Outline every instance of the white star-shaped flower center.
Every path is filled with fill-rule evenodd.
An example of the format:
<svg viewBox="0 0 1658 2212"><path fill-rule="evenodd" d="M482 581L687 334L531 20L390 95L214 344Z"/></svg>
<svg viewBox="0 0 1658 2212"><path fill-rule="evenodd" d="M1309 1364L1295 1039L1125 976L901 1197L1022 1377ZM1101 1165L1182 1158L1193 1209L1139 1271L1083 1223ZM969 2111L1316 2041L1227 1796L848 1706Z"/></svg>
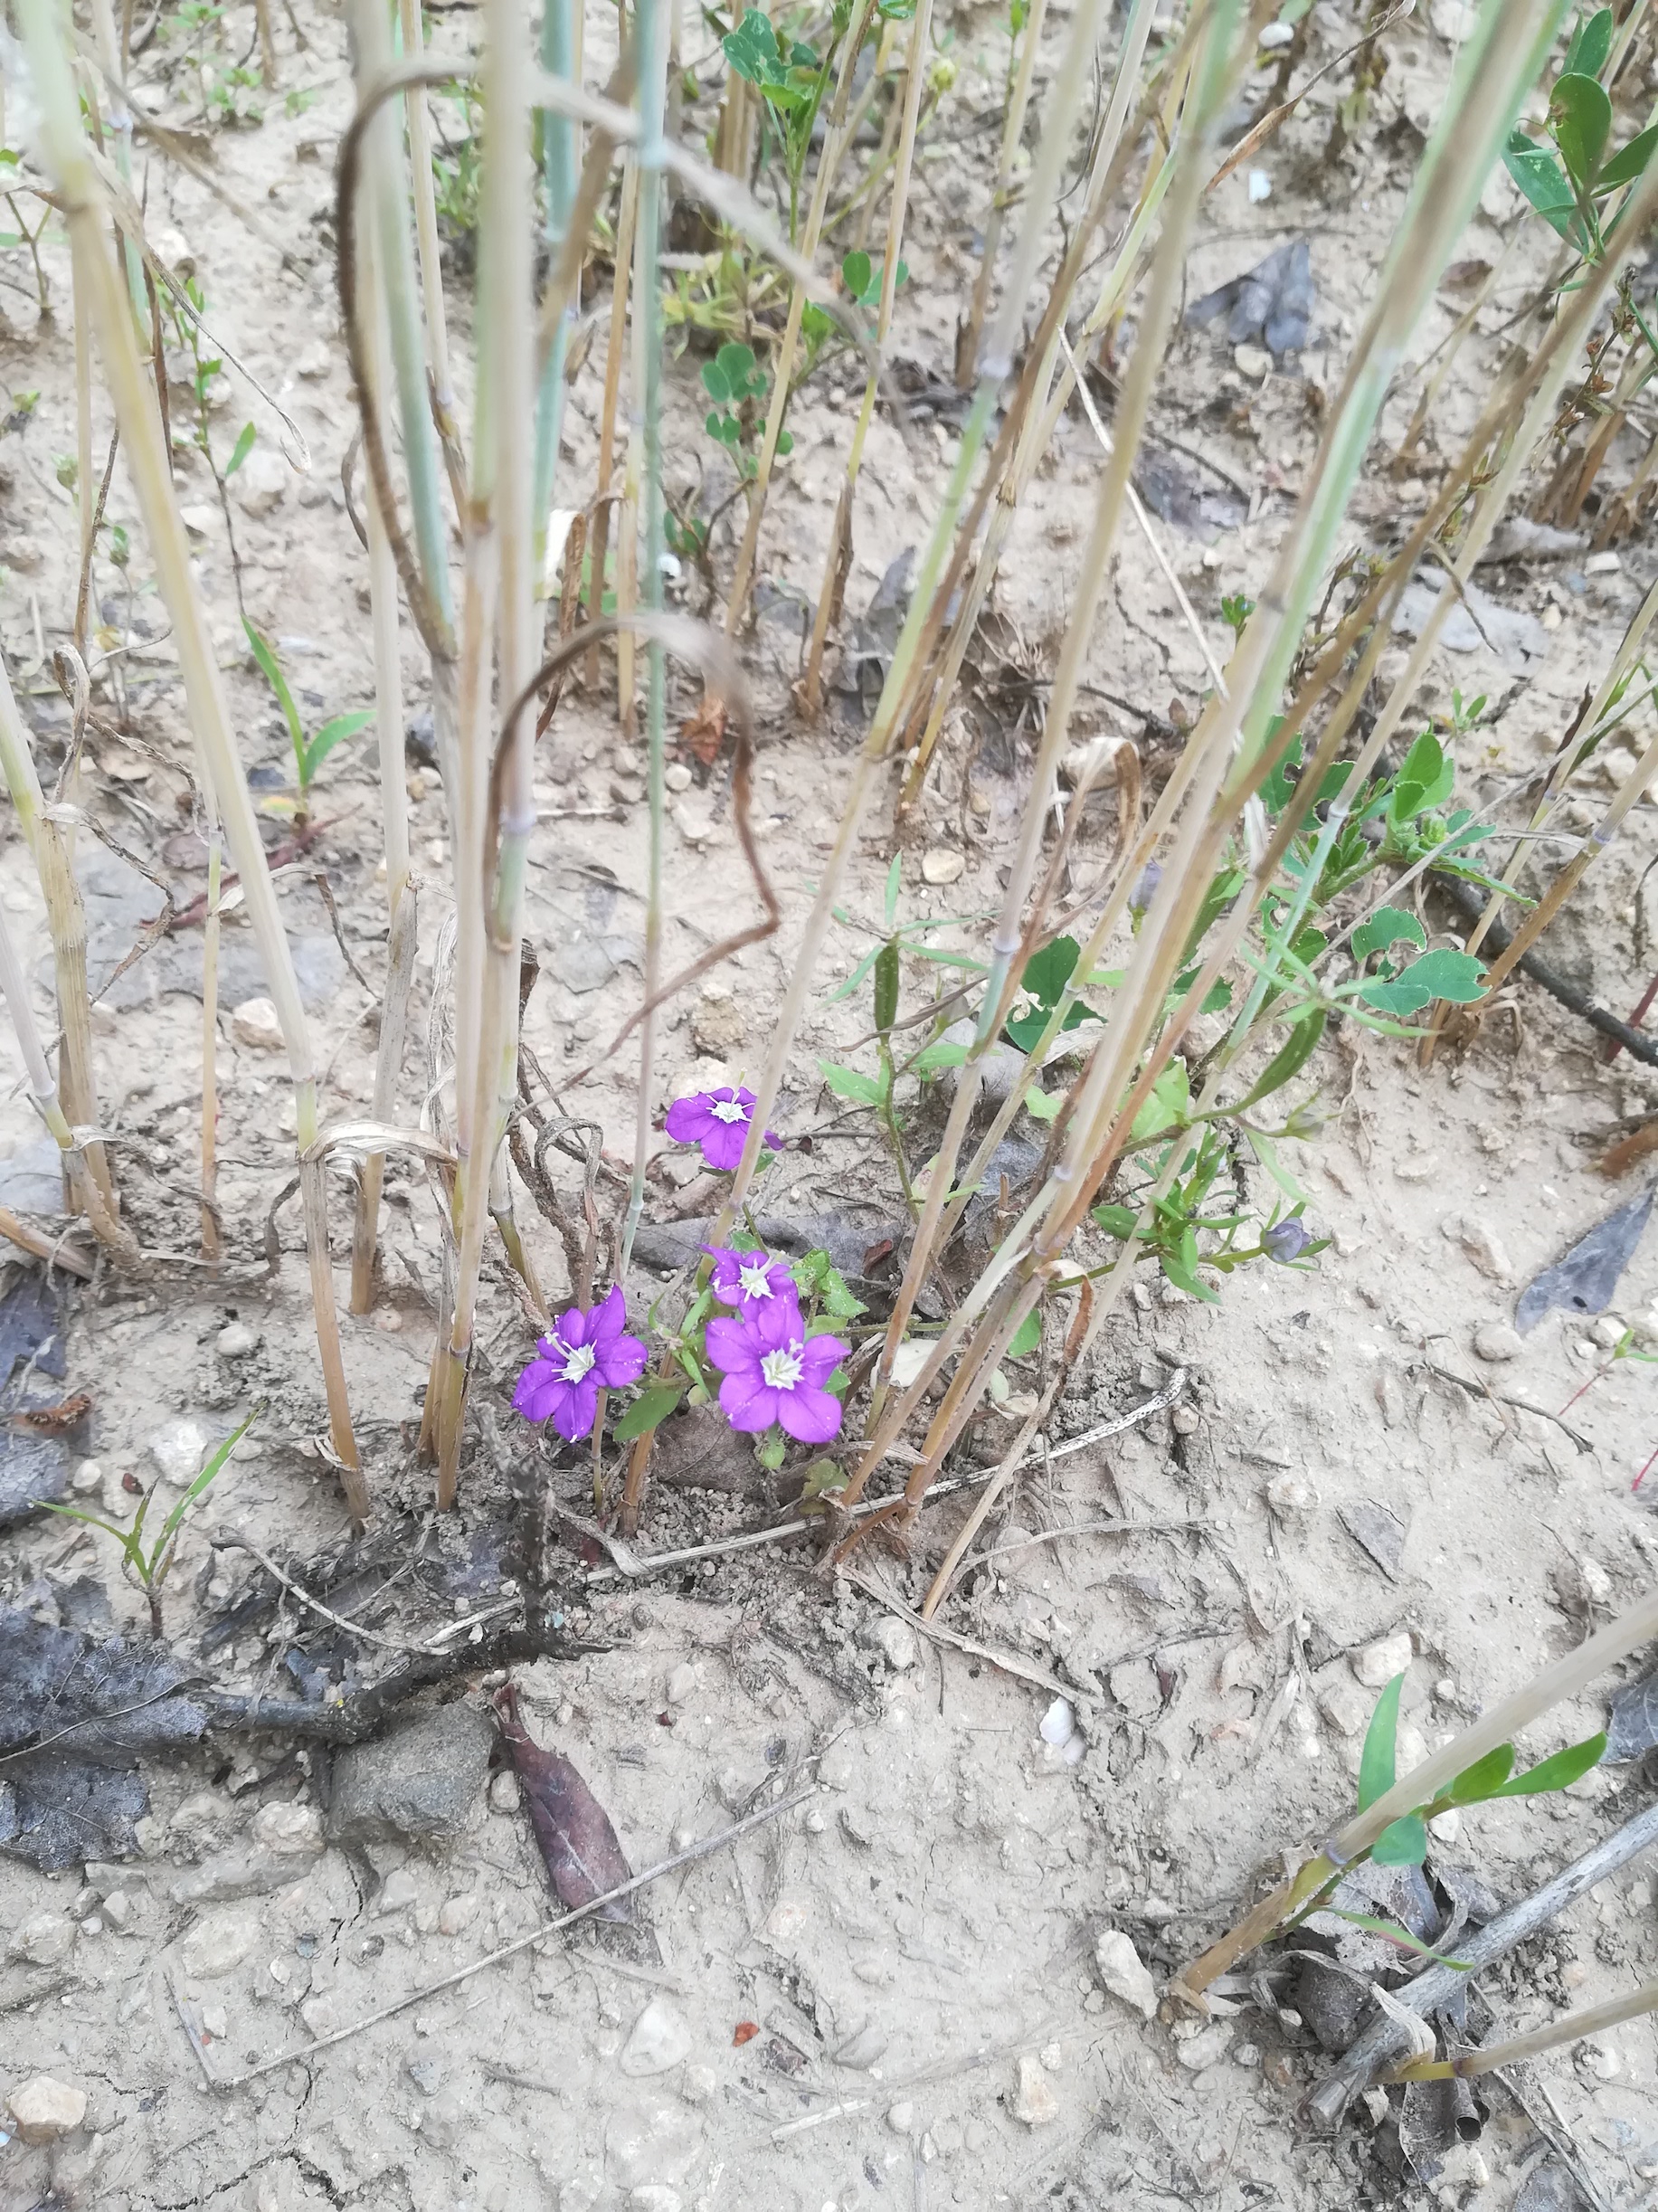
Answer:
<svg viewBox="0 0 1658 2212"><path fill-rule="evenodd" d="M562 1379L569 1383L577 1383L587 1375L595 1364L596 1354L592 1345L583 1345L573 1348L564 1345L561 1340L559 1349L566 1355Z"/></svg>
<svg viewBox="0 0 1658 2212"><path fill-rule="evenodd" d="M761 1372L763 1384L772 1389L792 1390L801 1382L803 1372L802 1346L797 1339L786 1347L763 1354L761 1362Z"/></svg>
<svg viewBox="0 0 1658 2212"><path fill-rule="evenodd" d="M744 1299L769 1299L774 1295L769 1280L769 1261L763 1260L745 1265L740 1262L738 1269L739 1294Z"/></svg>
<svg viewBox="0 0 1658 2212"><path fill-rule="evenodd" d="M746 1122L748 1118L747 1108L738 1100L734 1099L725 1101L715 1100L710 1101L710 1112L715 1118L727 1125L734 1125Z"/></svg>

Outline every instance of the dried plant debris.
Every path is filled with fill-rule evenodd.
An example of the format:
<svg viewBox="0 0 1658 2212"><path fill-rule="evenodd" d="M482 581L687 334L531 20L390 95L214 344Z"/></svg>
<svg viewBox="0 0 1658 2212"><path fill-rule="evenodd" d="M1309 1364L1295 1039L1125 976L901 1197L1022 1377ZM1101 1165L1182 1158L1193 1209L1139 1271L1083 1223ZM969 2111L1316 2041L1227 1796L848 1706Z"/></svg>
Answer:
<svg viewBox="0 0 1658 2212"><path fill-rule="evenodd" d="M851 625L834 684L838 691L856 695L871 705L886 678L911 598L916 557L915 548L910 546L897 555L886 570L863 615Z"/></svg>
<svg viewBox="0 0 1658 2212"><path fill-rule="evenodd" d="M523 1790L535 1837L554 1890L567 1909L580 1908L630 1880L632 1872L607 1814L570 1760L539 1747L523 1724L515 1686L509 1683L496 1694L495 1708L501 1736ZM631 1900L620 1898L602 1907L600 1917L614 1922L631 1919Z"/></svg>
<svg viewBox="0 0 1658 2212"><path fill-rule="evenodd" d="M1143 451L1134 473L1134 486L1151 512L1183 532L1212 543L1221 533L1237 528L1248 518L1249 500L1232 485L1210 475L1170 449L1159 448Z"/></svg>
<svg viewBox="0 0 1658 2212"><path fill-rule="evenodd" d="M1444 2172L1449 2154L1458 2144L1474 2141L1483 2131L1485 2112L1467 2082L1454 2080L1408 2084L1396 2118L1397 2146L1404 2167L1426 2187L1434 2187Z"/></svg>
<svg viewBox="0 0 1658 2212"><path fill-rule="evenodd" d="M1600 1314L1612 1302L1621 1277L1640 1242L1653 1207L1654 1191L1651 1190L1606 1217L1557 1263L1536 1277L1522 1291L1516 1310L1516 1324L1521 1334L1529 1332L1549 1311L1558 1306L1577 1314Z"/></svg>
<svg viewBox="0 0 1658 2212"><path fill-rule="evenodd" d="M1604 1757L1608 1762L1640 1759L1658 1745L1658 1671L1620 1690L1612 1701L1607 1728L1607 1744Z"/></svg>
<svg viewBox="0 0 1658 2212"><path fill-rule="evenodd" d="M1513 2201L1512 2212L1577 2212L1580 2205L1587 2203L1568 2168L1556 2157L1545 2157L1525 2179Z"/></svg>
<svg viewBox="0 0 1658 2212"><path fill-rule="evenodd" d="M1291 241L1252 269L1221 285L1189 307L1185 319L1189 326L1201 328L1226 315L1226 337L1232 343L1263 343L1276 358L1303 350L1310 340L1312 290L1309 242L1303 238Z"/></svg>
<svg viewBox="0 0 1658 2212"><path fill-rule="evenodd" d="M1399 1580L1407 1528L1390 1510L1370 1500L1360 1500L1339 1508L1340 1518L1352 1539L1390 1580Z"/></svg>

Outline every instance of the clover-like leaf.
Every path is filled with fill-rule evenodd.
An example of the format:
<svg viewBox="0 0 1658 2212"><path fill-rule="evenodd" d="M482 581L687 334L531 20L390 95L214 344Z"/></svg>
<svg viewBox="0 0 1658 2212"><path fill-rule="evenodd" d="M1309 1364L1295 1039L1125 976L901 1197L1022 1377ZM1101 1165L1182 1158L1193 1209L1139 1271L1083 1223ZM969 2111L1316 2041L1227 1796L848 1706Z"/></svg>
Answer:
<svg viewBox="0 0 1658 2212"><path fill-rule="evenodd" d="M1472 1003L1483 994L1484 970L1475 956L1447 948L1425 954L1393 981L1374 981L1364 985L1358 995L1362 1001L1386 1014L1405 1019L1438 998L1457 1004Z"/></svg>
<svg viewBox="0 0 1658 2212"><path fill-rule="evenodd" d="M1386 950L1394 943L1406 939L1419 948L1426 947L1426 935L1420 923L1414 915L1394 907L1383 906L1353 931L1351 948L1355 958L1361 961L1374 953Z"/></svg>
<svg viewBox="0 0 1658 2212"><path fill-rule="evenodd" d="M1566 170L1577 185L1587 192L1592 181L1612 125L1611 103L1606 91L1594 77L1573 72L1561 75L1554 86L1550 102L1550 123Z"/></svg>

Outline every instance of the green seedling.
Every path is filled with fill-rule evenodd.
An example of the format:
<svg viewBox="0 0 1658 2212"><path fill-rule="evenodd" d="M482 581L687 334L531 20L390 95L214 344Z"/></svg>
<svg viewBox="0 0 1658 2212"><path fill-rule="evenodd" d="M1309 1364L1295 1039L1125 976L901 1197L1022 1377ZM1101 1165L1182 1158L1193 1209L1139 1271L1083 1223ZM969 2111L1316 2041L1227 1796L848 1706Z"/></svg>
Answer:
<svg viewBox="0 0 1658 2212"><path fill-rule="evenodd" d="M1420 1865L1426 1857L1430 1842L1429 1823L1445 1814L1503 1799L1554 1794L1568 1789L1598 1763L1606 1750L1607 1738L1603 1731L1516 1774L1514 1743L1502 1743L1459 1774L1438 1795L1389 1824L1370 1847L1349 1864L1356 1865L1368 1858L1379 1865ZM1357 1808L1361 1814L1395 1786L1398 1711L1405 1674L1390 1680L1380 1695L1361 1752ZM1400 1928L1343 1912L1339 1916L1369 1927L1410 1949L1435 1957ZM1348 1869L1343 1866L1287 1925L1291 1930L1327 1905ZM1455 1967L1461 1963L1453 1959L1440 1961Z"/></svg>
<svg viewBox="0 0 1658 2212"><path fill-rule="evenodd" d="M257 440L257 426L251 421L242 426L227 463L221 469L213 450L211 416L217 403L216 388L225 371L222 358L203 354L201 318L206 300L194 276L184 286L186 309L169 293L163 294L176 344L188 355L194 417L188 441L204 457L212 476L225 527L239 609L246 622L242 595L242 567L228 491L229 480L242 468Z"/></svg>
<svg viewBox="0 0 1658 2212"><path fill-rule="evenodd" d="M791 389L797 392L827 356L849 342L840 323L826 310L809 300L802 309L800 359ZM884 256L859 249L848 252L841 263L841 279L850 302L867 313L879 309ZM909 265L900 257L895 269L895 292L909 280Z"/></svg>
<svg viewBox="0 0 1658 2212"><path fill-rule="evenodd" d="M202 1500L229 1460L235 1448L266 1410L266 1401L261 1400L237 1429L217 1447L166 1517L159 1534L147 1549L143 1534L159 1482L152 1484L142 1498L129 1529L80 1509L45 1501L34 1501L52 1512L106 1533L121 1547L123 1571L131 1574L143 1590L147 1603L152 1638L159 1640L163 1635L162 1589L172 1566L185 1520Z"/></svg>
<svg viewBox="0 0 1658 2212"><path fill-rule="evenodd" d="M296 821L302 827L308 818L310 789L324 762L337 745L358 733L374 719L374 709L351 710L333 717L308 738L290 690L273 648L244 615L243 626L254 658L277 698L289 735L295 760L298 793Z"/></svg>
<svg viewBox="0 0 1658 2212"><path fill-rule="evenodd" d="M706 432L729 452L744 482L751 481L758 472L758 459L753 448L758 420L758 403L767 394L770 380L758 366L751 347L739 343L723 344L714 360L704 364L701 374L704 387L714 404L705 420ZM780 434L776 451L782 456L792 451L792 437L785 431Z"/></svg>
<svg viewBox="0 0 1658 2212"><path fill-rule="evenodd" d="M821 58L811 45L790 39L781 44L774 25L763 10L749 7L738 27L722 40L723 49L734 72L756 87L761 95L763 119L768 115L780 138L789 191L789 233L791 243L798 233L800 188L816 119L828 84L833 49L850 14L838 8L831 47Z"/></svg>

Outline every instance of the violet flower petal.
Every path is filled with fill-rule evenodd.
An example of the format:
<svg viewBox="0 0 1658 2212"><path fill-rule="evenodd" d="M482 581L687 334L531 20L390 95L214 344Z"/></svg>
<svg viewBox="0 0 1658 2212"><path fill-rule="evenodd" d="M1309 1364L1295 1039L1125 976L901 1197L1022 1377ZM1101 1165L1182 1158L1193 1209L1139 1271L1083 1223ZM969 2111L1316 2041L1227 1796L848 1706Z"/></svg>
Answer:
<svg viewBox="0 0 1658 2212"><path fill-rule="evenodd" d="M758 1373L760 1351L754 1344L751 1330L737 1319L717 1315L707 1322L705 1340L707 1357L717 1369L728 1374Z"/></svg>
<svg viewBox="0 0 1658 2212"><path fill-rule="evenodd" d="M777 1418L786 1433L800 1441L815 1445L828 1442L837 1435L840 1428L843 1410L840 1401L830 1393L801 1382L789 1390L778 1391Z"/></svg>
<svg viewBox="0 0 1658 2212"><path fill-rule="evenodd" d="M598 1384L595 1374L591 1371L577 1382L569 1383L560 1380L555 1385L551 1418L557 1433L567 1441L575 1442L587 1436L592 1429L596 1408Z"/></svg>
<svg viewBox="0 0 1658 2212"><path fill-rule="evenodd" d="M620 1387L637 1381L643 1371L649 1355L645 1343L633 1337L623 1335L600 1347L594 1372L607 1387Z"/></svg>
<svg viewBox="0 0 1658 2212"><path fill-rule="evenodd" d="M602 1361L603 1353L625 1330L627 1320L624 1294L618 1283L589 1314L589 1331L586 1341L593 1346Z"/></svg>
<svg viewBox="0 0 1658 2212"><path fill-rule="evenodd" d="M789 1394L768 1387L760 1381L757 1369L751 1373L729 1374L721 1385L718 1400L733 1430L753 1434L769 1429L779 1417L779 1401L786 1400Z"/></svg>
<svg viewBox="0 0 1658 2212"><path fill-rule="evenodd" d="M538 1358L530 1361L519 1377L513 1398L514 1410L530 1421L538 1423L546 1420L552 1409L552 1394L560 1379L560 1370L548 1361Z"/></svg>

